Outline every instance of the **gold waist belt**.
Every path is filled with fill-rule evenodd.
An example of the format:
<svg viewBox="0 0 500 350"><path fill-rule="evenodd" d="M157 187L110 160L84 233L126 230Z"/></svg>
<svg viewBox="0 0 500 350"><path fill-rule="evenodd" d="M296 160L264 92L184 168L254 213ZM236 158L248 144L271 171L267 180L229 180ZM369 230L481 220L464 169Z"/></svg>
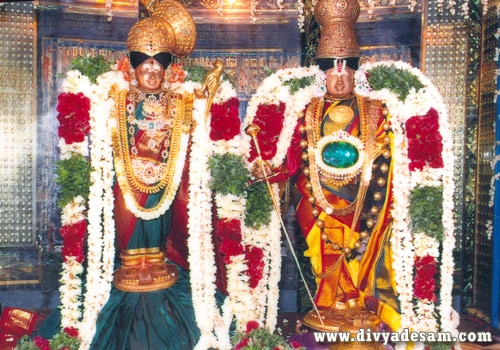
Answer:
<svg viewBox="0 0 500 350"><path fill-rule="evenodd" d="M166 262L164 254L159 248L140 248L142 249L124 250L120 255L122 265L120 269L115 270L113 283L117 289L128 292L146 292L159 290L168 288L176 283L178 279L178 271L177 266Z"/></svg>

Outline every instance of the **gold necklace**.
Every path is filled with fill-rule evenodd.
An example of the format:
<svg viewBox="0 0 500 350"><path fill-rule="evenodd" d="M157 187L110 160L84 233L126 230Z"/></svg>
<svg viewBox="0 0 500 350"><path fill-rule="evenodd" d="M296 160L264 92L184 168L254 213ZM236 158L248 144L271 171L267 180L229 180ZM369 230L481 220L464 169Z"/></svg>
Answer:
<svg viewBox="0 0 500 350"><path fill-rule="evenodd" d="M337 101L331 104L325 113L324 113L326 120L323 124L323 130L325 135L331 134L336 131L343 130L350 124L354 116L354 112L352 106L356 98L354 97L349 105L350 106L342 105L338 104L342 101Z"/></svg>
<svg viewBox="0 0 500 350"><path fill-rule="evenodd" d="M146 185L141 183L137 178L134 173L131 162L129 141L127 135L128 128L125 110L127 91L122 91L117 96L115 102L117 106L116 111L116 116L118 127L118 132L113 135L113 146L115 157L115 163L119 162L124 164L119 164L120 168L123 167L128 179L126 186L131 186L136 190L140 192L150 194L159 192L167 186L172 180L181 144L181 136L184 129L183 125L185 113L184 114L185 104L182 96L178 96L175 101L176 107L176 115L173 128L173 132L171 136L170 149L165 171L159 182L155 185Z"/></svg>
<svg viewBox="0 0 500 350"><path fill-rule="evenodd" d="M319 178L319 170L315 160L315 153L316 145L321 137L321 117L324 105L324 100L322 99L311 103L306 112L306 125L311 126L306 128L306 132L308 152L309 167L306 176L308 176L310 181L313 196L317 202L325 211L329 208L329 215L345 216L354 210L357 198L345 208L336 208L327 201L323 192L321 182ZM367 129L365 105L362 96L358 100L361 129L361 141L365 144ZM343 180L328 179L327 183L336 187L343 187L352 181L351 177Z"/></svg>

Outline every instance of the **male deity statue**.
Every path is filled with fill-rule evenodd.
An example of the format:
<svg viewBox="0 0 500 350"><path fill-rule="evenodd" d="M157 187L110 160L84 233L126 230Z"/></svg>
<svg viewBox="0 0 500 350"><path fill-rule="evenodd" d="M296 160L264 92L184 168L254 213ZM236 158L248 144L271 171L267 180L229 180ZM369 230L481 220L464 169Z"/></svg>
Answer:
<svg viewBox="0 0 500 350"><path fill-rule="evenodd" d="M305 324L314 328L329 331L337 331L353 316L357 327L373 326L381 319L389 324L399 317L397 300L394 289L390 247L388 243L391 237L391 155L390 125L386 121L387 112L379 102L355 94L354 76L359 64L360 50L353 26L361 12L358 0L320 0L314 10L315 17L322 26L321 38L316 55L317 64L326 75L326 93L312 99L303 112L291 140L284 163L272 169L271 181L278 181L289 177L294 179L296 189L300 192L300 199L296 205L297 219L308 245L305 255L310 258L317 285L315 302L319 309L322 321L313 309L305 318ZM263 120L260 125L267 133L266 124ZM260 177L262 172L256 167L255 175Z"/></svg>

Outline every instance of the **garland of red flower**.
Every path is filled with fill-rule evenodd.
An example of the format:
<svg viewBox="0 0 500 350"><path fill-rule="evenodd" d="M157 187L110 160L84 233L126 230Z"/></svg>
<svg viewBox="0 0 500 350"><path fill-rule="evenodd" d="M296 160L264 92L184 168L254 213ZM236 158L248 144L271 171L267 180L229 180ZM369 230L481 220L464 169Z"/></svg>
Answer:
<svg viewBox="0 0 500 350"><path fill-rule="evenodd" d="M63 246L62 251L64 262L68 262L68 258L71 256L75 257L77 262L81 263L84 259L83 250L84 240L87 227L87 223L84 219L78 222L73 224L62 226L60 230L60 233L63 238Z"/></svg>
<svg viewBox="0 0 500 350"><path fill-rule="evenodd" d="M89 122L90 118L90 99L85 96L81 92L77 94L63 92L58 97L58 103L57 110L59 113L57 117L60 124L58 128L58 134L68 146L74 143L83 142L90 132L90 126ZM80 264L83 260L83 243L86 231L87 224L85 220L81 220L61 227L60 233L64 241L64 245L62 251L64 260L66 263L69 257L74 256Z"/></svg>
<svg viewBox="0 0 500 350"><path fill-rule="evenodd" d="M439 116L436 109L432 108L424 115L411 117L406 123L406 130L408 142L408 156L410 160L409 167L410 171L421 170L427 165L432 168L443 168L444 166L442 155L443 148L442 137L439 131Z"/></svg>
<svg viewBox="0 0 500 350"><path fill-rule="evenodd" d="M436 266L437 262L435 258L428 255L424 257L416 257L415 264L414 292L414 296L418 299L428 301L436 302L437 298L435 294L436 286L436 281L434 277L438 271Z"/></svg>
<svg viewBox="0 0 500 350"><path fill-rule="evenodd" d="M257 135L257 137L262 155L263 160L270 160L276 153L280 134L283 127L285 108L286 106L284 102L280 102L280 104L259 104L255 117L252 123L260 127L260 131ZM257 158L257 152L253 143L252 142L249 159L249 163Z"/></svg>
<svg viewBox="0 0 500 350"><path fill-rule="evenodd" d="M212 141L226 140L230 140L240 133L240 127L241 123L238 116L239 100L234 97L221 104L212 103L211 110L211 126L210 137Z"/></svg>
<svg viewBox="0 0 500 350"><path fill-rule="evenodd" d="M58 134L68 145L77 142L83 142L90 131L90 125L89 123L90 117L89 113L90 109L90 100L81 93L76 94L63 92L58 97L58 103L57 110L59 113L57 117L60 124L58 130Z"/></svg>

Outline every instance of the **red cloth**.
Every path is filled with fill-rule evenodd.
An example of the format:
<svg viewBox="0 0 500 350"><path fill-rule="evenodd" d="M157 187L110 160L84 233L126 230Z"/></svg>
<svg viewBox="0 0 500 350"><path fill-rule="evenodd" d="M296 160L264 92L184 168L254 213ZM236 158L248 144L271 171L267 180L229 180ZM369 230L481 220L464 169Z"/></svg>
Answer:
<svg viewBox="0 0 500 350"><path fill-rule="evenodd" d="M0 350L8 349L12 349L17 345L17 341L24 335L31 335L35 326L38 316L38 315L29 311L21 309L6 307L2 312L0 319Z"/></svg>

